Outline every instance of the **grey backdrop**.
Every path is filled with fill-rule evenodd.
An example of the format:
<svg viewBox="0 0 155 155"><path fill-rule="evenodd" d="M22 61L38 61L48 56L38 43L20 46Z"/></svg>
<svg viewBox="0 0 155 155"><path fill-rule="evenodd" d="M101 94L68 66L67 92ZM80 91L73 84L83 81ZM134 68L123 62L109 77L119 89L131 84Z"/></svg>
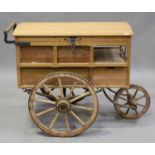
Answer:
<svg viewBox="0 0 155 155"><path fill-rule="evenodd" d="M153 102L155 101L155 52L155 13L0 13L0 87L1 85L0 94L0 142L155 142L155 110L154 112L155 107ZM149 91L152 100L150 109L142 118L133 121L121 119L115 112L113 107L105 98L102 94L99 94L100 106L100 111L97 119L93 126L86 132L80 136L75 138L56 138L44 136L32 123L27 110L27 102L28 96L16 87L16 78L15 55L15 47L12 45L8 45L3 42L3 29L13 21L20 22L44 22L83 21L126 21L130 23L134 31L134 35L132 42L132 52L131 75L131 83L135 83L143 86Z"/></svg>

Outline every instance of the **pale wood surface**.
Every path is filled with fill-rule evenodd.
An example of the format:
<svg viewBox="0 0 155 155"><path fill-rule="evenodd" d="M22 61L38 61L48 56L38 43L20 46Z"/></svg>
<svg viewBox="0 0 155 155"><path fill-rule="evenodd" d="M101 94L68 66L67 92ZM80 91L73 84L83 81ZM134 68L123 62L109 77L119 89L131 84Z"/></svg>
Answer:
<svg viewBox="0 0 155 155"><path fill-rule="evenodd" d="M57 36L132 36L133 34L132 28L130 26L127 22L61 22L57 22L55 23L21 23L17 25L17 27L13 33L13 36Z"/></svg>
<svg viewBox="0 0 155 155"><path fill-rule="evenodd" d="M62 30L58 26L56 33L58 33L58 36L45 36L47 35L39 36L32 36L28 34L27 36L16 36L15 38L17 42L23 41L30 42L31 46L27 47L17 47L17 61L18 83L18 87L31 87L38 83L40 79L48 74L62 71L67 72L71 72L76 73L84 77L94 85L94 87L129 87L130 79L130 60L131 36L127 36L122 33L126 31L124 31L123 24L126 30L131 30L129 25L126 23L80 23L86 26L95 24L94 27L94 32L92 27L92 32L89 28L86 32L90 32L90 36L85 36L85 32L80 27L79 23L40 23L41 25L47 25L47 27L58 24L60 26L70 24L73 26L71 30L68 30L68 32L73 32L72 30L75 30L75 28L79 27L79 31L84 36L78 36L75 44L76 46L75 50L72 51L70 42L67 35L65 36L59 36L58 29L62 34ZM120 52L119 47L125 45L127 48L127 61L123 60L120 56ZM101 31L105 33L110 31L109 36L96 36L95 33L100 31L105 25L108 27L108 31ZM39 24L39 23L23 23L18 25L15 32L19 29L20 25L22 26ZM118 29L121 33L113 37L112 32L118 32ZM101 47L105 47L104 46L109 48L107 49L101 50ZM100 29L95 27L95 25L100 25ZM33 31L36 32L37 28ZM50 31L50 28L46 30ZM129 29L126 28L129 27Z"/></svg>
<svg viewBox="0 0 155 155"><path fill-rule="evenodd" d="M35 47L21 47L21 56L20 58L22 63L42 63L40 62L45 63L45 62L48 63L53 62L53 53L52 49L53 51L52 47L43 47L35 46L37 47L33 46Z"/></svg>

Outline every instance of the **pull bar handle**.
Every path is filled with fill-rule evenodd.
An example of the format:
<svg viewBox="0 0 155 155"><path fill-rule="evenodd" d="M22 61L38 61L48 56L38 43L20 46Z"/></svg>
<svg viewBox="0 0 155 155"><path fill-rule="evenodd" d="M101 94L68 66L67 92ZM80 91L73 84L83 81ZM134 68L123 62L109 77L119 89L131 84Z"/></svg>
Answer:
<svg viewBox="0 0 155 155"><path fill-rule="evenodd" d="M17 25L15 22L11 24L4 30L4 42L8 44L15 44L15 40L9 40L8 38L8 34L11 30L14 31Z"/></svg>

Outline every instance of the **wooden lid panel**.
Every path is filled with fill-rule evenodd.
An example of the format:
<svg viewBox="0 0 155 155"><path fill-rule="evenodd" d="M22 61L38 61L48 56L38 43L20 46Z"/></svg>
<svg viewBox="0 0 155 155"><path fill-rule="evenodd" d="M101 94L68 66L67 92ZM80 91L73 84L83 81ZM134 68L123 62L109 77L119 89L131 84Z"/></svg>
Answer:
<svg viewBox="0 0 155 155"><path fill-rule="evenodd" d="M46 23L22 23L18 24L16 28L13 33L13 36L57 36L132 36L133 34L133 32L131 26L126 22L54 22L48 23L44 22Z"/></svg>

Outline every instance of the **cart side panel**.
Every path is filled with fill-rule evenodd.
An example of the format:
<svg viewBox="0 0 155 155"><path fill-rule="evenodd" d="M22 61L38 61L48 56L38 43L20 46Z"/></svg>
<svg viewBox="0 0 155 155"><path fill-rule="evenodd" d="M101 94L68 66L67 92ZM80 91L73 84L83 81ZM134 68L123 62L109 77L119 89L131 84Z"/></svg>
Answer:
<svg viewBox="0 0 155 155"><path fill-rule="evenodd" d="M57 48L58 52L58 63L78 63L82 62L80 63L84 62L88 63L89 61L90 54L89 53L89 47L87 46L78 46L74 48L76 49L73 49L69 46L61 46Z"/></svg>
<svg viewBox="0 0 155 155"><path fill-rule="evenodd" d="M45 47L39 46L27 46L29 47L24 46L22 47L21 48L21 52L20 56L21 54L20 59L21 63L43 63L47 62L45 63L53 62L53 48L49 46Z"/></svg>
<svg viewBox="0 0 155 155"><path fill-rule="evenodd" d="M17 37L15 41L24 41L31 42L30 46L17 46L16 50L17 62L17 66L18 88L24 88L33 87L39 80L48 74L56 72L72 72L81 75L91 82L94 86L101 87L129 87L130 81L130 49L131 37L84 37L79 40L78 38L76 46L75 51L71 49L71 45L63 38L58 37L54 38L48 37L50 38L44 38L24 37ZM119 62L112 62L108 63L105 61L102 63L94 63L94 48L98 46L103 46L120 45L124 45L128 47L128 59L126 63ZM63 40L60 42L56 39Z"/></svg>
<svg viewBox="0 0 155 155"><path fill-rule="evenodd" d="M57 72L68 72L75 73L84 77L88 80L90 81L90 69L88 68L75 68L77 69L73 68L22 68L21 71L21 87L32 87L40 81L40 79L44 78L46 75Z"/></svg>
<svg viewBox="0 0 155 155"><path fill-rule="evenodd" d="M107 85L105 86L112 85L126 85L127 83L126 84L127 74L127 68L123 67L106 67L102 68L96 68L94 69L93 84L96 85Z"/></svg>

